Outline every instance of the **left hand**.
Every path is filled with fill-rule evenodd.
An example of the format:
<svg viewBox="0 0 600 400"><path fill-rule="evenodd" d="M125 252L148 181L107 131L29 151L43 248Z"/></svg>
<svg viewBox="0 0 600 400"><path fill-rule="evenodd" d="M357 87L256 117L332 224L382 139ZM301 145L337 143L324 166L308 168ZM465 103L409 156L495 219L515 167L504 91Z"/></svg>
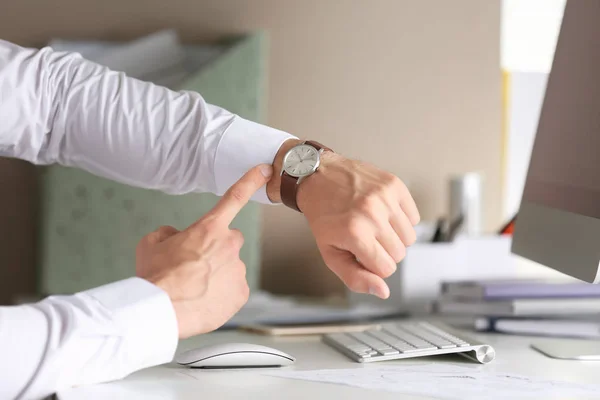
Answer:
<svg viewBox="0 0 600 400"><path fill-rule="evenodd" d="M380 170L369 164L348 159L330 152L323 152L320 170L300 184L297 201L300 208L307 219L325 263L351 290L362 293L370 293L381 298L389 298L390 291L384 280L395 272L396 266L405 256L407 247L413 244L417 238L413 227L421 220L415 203L405 184L393 174Z"/></svg>

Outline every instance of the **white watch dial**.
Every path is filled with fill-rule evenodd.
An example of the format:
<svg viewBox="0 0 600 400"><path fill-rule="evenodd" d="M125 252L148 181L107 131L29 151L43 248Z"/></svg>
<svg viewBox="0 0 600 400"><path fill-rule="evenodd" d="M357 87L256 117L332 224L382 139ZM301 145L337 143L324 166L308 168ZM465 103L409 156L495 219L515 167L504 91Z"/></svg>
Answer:
<svg viewBox="0 0 600 400"><path fill-rule="evenodd" d="M296 177L301 177L309 175L316 171L319 165L320 157L319 152L312 146L303 144L294 147L285 155L283 162L283 170L290 175Z"/></svg>

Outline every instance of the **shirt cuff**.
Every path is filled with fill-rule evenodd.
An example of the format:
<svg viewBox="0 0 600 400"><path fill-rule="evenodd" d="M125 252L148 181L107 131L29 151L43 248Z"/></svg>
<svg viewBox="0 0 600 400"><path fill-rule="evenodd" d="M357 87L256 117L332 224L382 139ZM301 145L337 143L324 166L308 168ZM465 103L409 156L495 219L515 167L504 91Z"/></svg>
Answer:
<svg viewBox="0 0 600 400"><path fill-rule="evenodd" d="M166 363L172 361L178 342L178 326L174 309L167 293L151 283L143 279L135 277L109 284L83 292L85 294L94 298L110 311L114 322L125 340L127 352L127 366L135 370Z"/></svg>
<svg viewBox="0 0 600 400"><path fill-rule="evenodd" d="M285 141L297 138L288 133L253 122L237 116L223 135L217 149L214 166L214 172L217 195L221 195L250 169L260 164L272 164L280 148ZM271 204L266 192L266 186L263 186L251 199L262 203Z"/></svg>

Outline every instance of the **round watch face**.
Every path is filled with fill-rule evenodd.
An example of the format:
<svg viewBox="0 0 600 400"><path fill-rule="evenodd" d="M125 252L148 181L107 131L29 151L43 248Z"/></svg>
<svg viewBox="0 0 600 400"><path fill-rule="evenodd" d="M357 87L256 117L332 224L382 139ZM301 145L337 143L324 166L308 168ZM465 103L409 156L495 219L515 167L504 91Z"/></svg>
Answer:
<svg viewBox="0 0 600 400"><path fill-rule="evenodd" d="M303 144L294 147L285 155L283 162L283 170L290 175L296 177L301 177L309 175L316 171L319 165L320 157L319 152L312 146Z"/></svg>

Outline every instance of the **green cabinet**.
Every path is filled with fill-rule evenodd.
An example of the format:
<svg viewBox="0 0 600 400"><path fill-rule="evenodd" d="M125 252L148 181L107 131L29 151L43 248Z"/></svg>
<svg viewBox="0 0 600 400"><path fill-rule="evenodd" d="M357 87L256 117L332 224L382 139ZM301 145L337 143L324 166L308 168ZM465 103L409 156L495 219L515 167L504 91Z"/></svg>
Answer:
<svg viewBox="0 0 600 400"><path fill-rule="evenodd" d="M40 256L37 264L41 267L39 289L46 294L71 293L132 276L135 272L135 249L138 242L144 235L162 225L171 225L180 229L187 226L212 208L218 198L211 194L191 194L174 196L154 191L130 187L101 178L80 170L58 166L40 168L41 200ZM265 66L265 38L261 33L229 40L222 53L189 78L179 89L198 91L208 102L223 107L248 119L260 122L264 116ZM251 288L257 288L260 268L260 224L259 205L252 203L243 209L231 226L243 231L245 243L240 256L248 267L247 277Z"/></svg>

